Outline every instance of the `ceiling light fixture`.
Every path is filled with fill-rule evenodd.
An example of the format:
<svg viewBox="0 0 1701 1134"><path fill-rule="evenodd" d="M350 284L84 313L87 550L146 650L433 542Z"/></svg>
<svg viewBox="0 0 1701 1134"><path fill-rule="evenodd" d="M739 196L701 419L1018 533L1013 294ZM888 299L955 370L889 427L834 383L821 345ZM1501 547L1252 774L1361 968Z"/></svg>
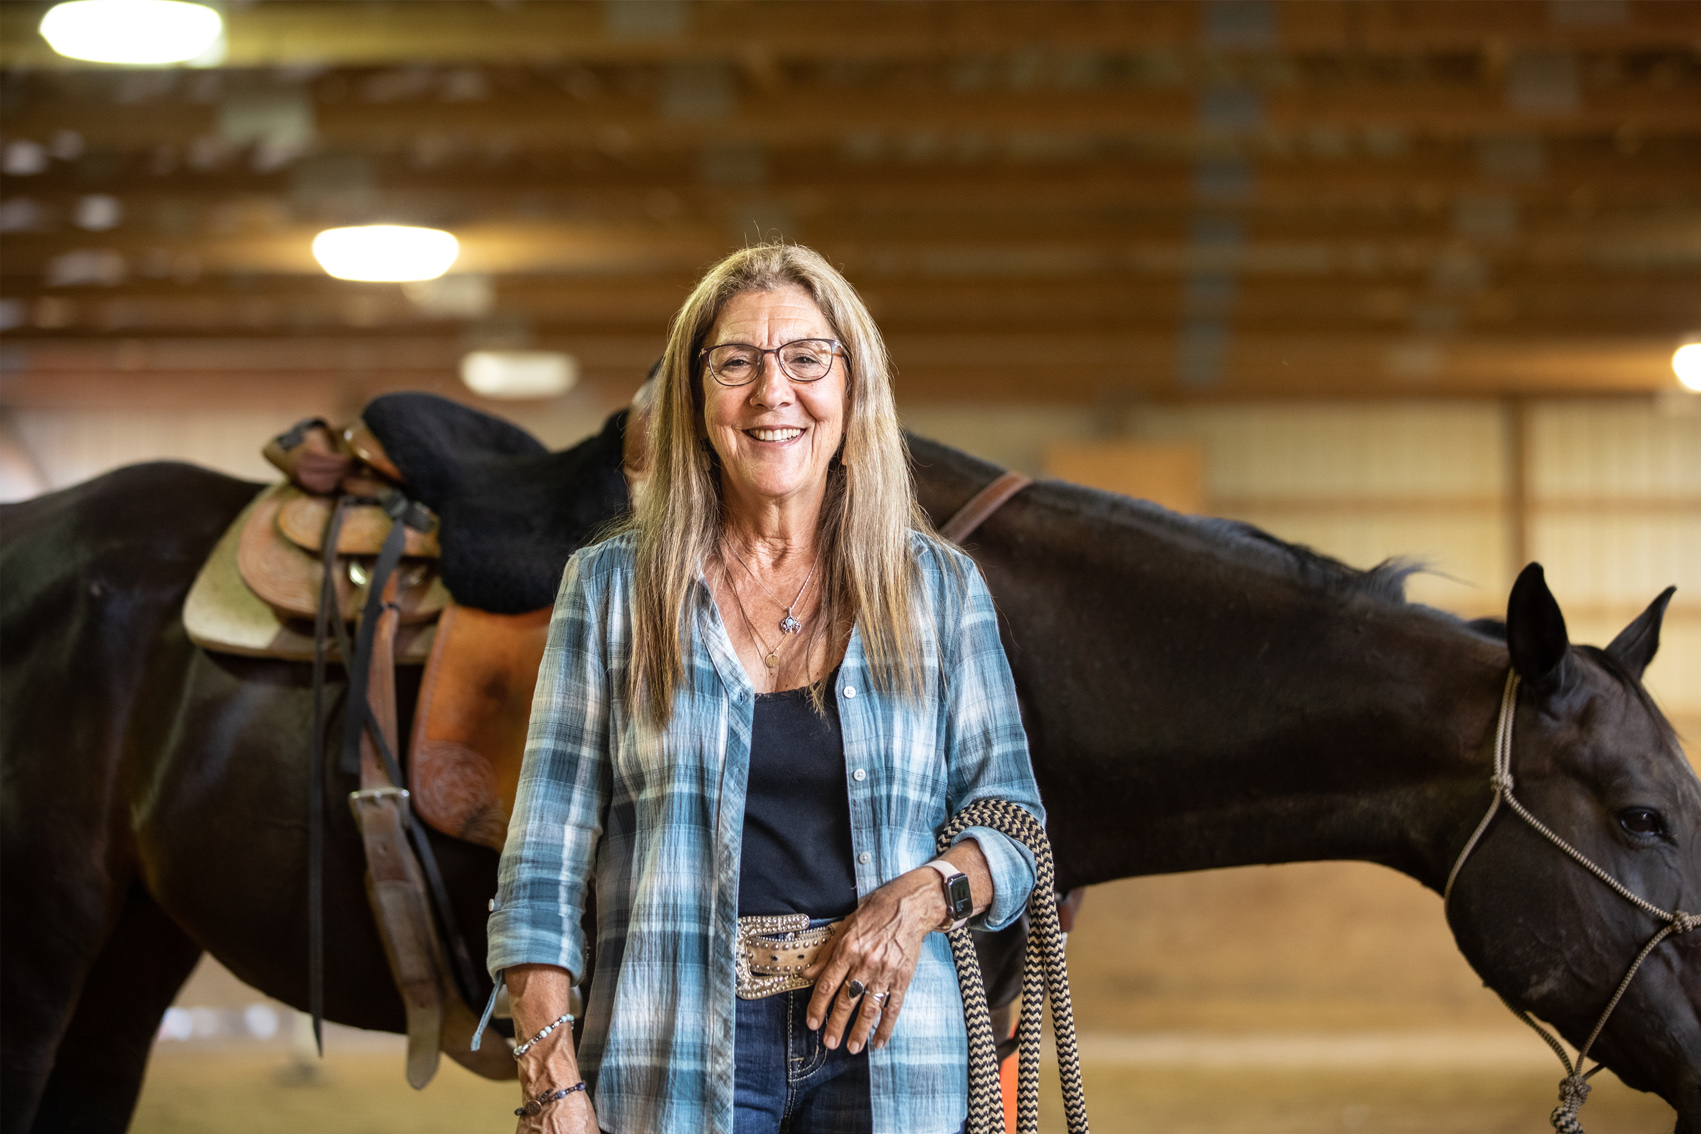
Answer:
<svg viewBox="0 0 1701 1134"><path fill-rule="evenodd" d="M223 32L223 21L218 13L205 5L174 0L69 0L50 9L41 20L38 31L57 53L70 58L99 63L149 65L181 63L197 59L216 46Z"/></svg>
<svg viewBox="0 0 1701 1134"><path fill-rule="evenodd" d="M390 225L368 225L330 229L319 233L312 243L312 253L328 274L339 279L372 282L404 282L434 279L444 274L457 258L459 249L457 239L449 232L421 227Z"/></svg>
<svg viewBox="0 0 1701 1134"><path fill-rule="evenodd" d="M577 383L578 363L574 356L562 352L530 351L480 350L471 352L463 357L461 365L462 380L469 389L485 397L507 399L538 399L558 396L567 392Z"/></svg>
<svg viewBox="0 0 1701 1134"><path fill-rule="evenodd" d="M1684 387L1693 392L1701 393L1701 342L1691 342L1678 348L1673 354L1671 364L1679 381Z"/></svg>

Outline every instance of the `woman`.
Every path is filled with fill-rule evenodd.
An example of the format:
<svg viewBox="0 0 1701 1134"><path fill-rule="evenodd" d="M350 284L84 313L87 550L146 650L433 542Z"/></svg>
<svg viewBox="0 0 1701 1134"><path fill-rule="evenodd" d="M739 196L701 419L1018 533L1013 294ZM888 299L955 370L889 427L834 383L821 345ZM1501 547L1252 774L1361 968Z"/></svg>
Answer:
<svg viewBox="0 0 1701 1134"><path fill-rule="evenodd" d="M936 863L935 834L955 811L980 798L1007 798L1043 818L991 600L972 561L934 536L914 500L882 340L858 295L820 255L798 246L764 245L732 254L706 275L673 321L651 425L648 479L628 531L576 554L565 568L534 703L530 735L489 926L489 967L509 991L520 1054L526 1130L640 1132L867 1131L936 1134L959 1130L966 1112L966 1039L954 968L942 930L969 915L975 928L999 929L1020 915L1034 881L1032 854L1001 833L973 827ZM567 1019L570 986L586 973L581 917L591 888L596 904L595 973L577 1053ZM751 937L783 938L764 955Z"/></svg>

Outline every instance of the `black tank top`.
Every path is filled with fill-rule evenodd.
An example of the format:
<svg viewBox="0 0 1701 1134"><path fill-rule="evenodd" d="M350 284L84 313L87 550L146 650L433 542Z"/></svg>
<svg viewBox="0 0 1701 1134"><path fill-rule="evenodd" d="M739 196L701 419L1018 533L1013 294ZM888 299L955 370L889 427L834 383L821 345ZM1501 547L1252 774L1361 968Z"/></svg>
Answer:
<svg viewBox="0 0 1701 1134"><path fill-rule="evenodd" d="M740 916L804 913L813 918L839 918L855 910L857 900L842 732L836 702L829 692L821 715L816 713L804 688L757 696L753 715L751 751L743 827L738 910Z"/></svg>

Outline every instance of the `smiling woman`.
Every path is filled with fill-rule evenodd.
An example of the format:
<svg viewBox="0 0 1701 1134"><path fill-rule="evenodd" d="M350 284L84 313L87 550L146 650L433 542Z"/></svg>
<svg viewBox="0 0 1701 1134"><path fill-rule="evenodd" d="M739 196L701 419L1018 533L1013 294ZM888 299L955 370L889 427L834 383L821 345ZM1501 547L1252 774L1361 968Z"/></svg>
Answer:
<svg viewBox="0 0 1701 1134"><path fill-rule="evenodd" d="M674 319L651 418L649 479L628 530L570 560L557 600L489 933L488 966L510 991L517 1034L530 1040L521 1067L526 1129L691 1131L868 1131L942 1134L960 1129L967 1109L964 1013L944 932L966 923L993 930L1015 921L1035 883L1032 853L1002 833L971 825L937 858L936 839L949 818L977 800L1004 799L1043 817L990 596L972 561L933 533L914 500L882 339L852 285L812 250L765 244L733 254L709 272ZM598 895L595 973L578 1051L564 1022L571 985L587 976L581 916L592 877Z"/></svg>

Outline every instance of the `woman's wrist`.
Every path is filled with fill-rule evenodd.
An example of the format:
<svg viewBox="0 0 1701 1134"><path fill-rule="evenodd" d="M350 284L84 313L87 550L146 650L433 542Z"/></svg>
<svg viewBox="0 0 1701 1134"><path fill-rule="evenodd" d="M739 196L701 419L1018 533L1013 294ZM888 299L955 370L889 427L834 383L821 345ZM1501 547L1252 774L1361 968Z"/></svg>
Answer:
<svg viewBox="0 0 1701 1134"><path fill-rule="evenodd" d="M899 900L905 915L905 920L921 928L925 934L933 932L947 920L948 908L940 878L934 869L924 866L911 872L904 880L910 884Z"/></svg>

